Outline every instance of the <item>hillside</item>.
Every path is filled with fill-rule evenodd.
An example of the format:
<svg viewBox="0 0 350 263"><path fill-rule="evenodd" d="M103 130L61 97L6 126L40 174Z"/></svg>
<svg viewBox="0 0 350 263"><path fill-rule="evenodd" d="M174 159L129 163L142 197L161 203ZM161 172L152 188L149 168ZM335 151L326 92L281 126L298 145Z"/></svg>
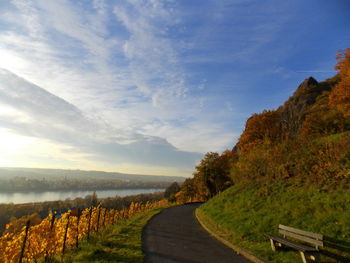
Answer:
<svg viewBox="0 0 350 263"><path fill-rule="evenodd" d="M336 69L340 72L332 78L319 82L311 77L304 80L289 99L275 110L265 110L258 114L254 114L247 120L245 128L234 148L220 154L211 152L206 154L196 168L193 178L186 180L176 198L183 200L195 200L208 201L198 209L198 215L209 228L233 243L249 250L254 254L270 262L300 262L300 255L294 251L273 253L269 241L265 235L269 233L277 233L278 223L325 235L326 239L326 248L321 252L324 262L350 262L350 256L350 138L350 48L343 53L339 54ZM341 251L329 248L336 247Z"/></svg>
<svg viewBox="0 0 350 263"><path fill-rule="evenodd" d="M252 115L246 122L245 128L233 149L225 151L221 154L211 152L206 154L196 168L194 177L185 181L179 198L206 200L219 193L235 183L252 181L269 182L277 180L288 180L304 184L330 185L349 184L350 150L350 82L348 75L350 69L350 48L340 58L336 67L340 72L332 78L319 82L311 77L304 80L297 88L293 95L281 106L274 110L265 110L260 113Z"/></svg>
<svg viewBox="0 0 350 263"><path fill-rule="evenodd" d="M349 242L350 234L349 215L350 203L350 192L348 187L342 186L336 189L325 187L321 189L312 185L306 187L281 181L262 185L258 183L242 183L236 185L216 196L200 207L198 213L202 221L213 231L232 243L251 252L260 258L268 262L281 263L290 263L301 262L299 253L293 250L274 253L271 249L270 243L265 234L277 234L277 225L282 224L317 233L321 233L326 237L325 248L321 255L323 262L349 262L350 256ZM328 248L335 245L349 252L348 253ZM339 256L346 258L341 261L337 261L333 258L340 258ZM332 257L325 257L326 254Z"/></svg>

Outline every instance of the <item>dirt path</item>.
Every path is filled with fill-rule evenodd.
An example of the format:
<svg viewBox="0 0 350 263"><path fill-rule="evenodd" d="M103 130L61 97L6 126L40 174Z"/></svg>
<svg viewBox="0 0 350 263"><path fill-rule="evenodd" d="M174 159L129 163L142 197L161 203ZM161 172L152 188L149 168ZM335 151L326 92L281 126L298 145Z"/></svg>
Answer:
<svg viewBox="0 0 350 263"><path fill-rule="evenodd" d="M143 238L143 248L146 255L146 263L234 263L248 263L251 262L240 256L212 237L200 226L194 215L194 210L201 204L188 204L169 208L152 218L145 228Z"/></svg>

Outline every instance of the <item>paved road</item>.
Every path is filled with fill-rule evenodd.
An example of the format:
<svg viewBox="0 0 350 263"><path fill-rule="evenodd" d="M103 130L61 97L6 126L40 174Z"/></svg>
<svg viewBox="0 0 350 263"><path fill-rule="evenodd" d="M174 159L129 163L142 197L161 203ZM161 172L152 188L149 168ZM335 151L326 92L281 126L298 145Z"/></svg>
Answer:
<svg viewBox="0 0 350 263"><path fill-rule="evenodd" d="M143 248L146 255L146 263L234 263L248 263L251 262L238 255L233 251L212 237L203 229L195 218L194 211L200 204L188 204L183 206L172 207L164 210L159 214L152 218L145 228L143 235Z"/></svg>

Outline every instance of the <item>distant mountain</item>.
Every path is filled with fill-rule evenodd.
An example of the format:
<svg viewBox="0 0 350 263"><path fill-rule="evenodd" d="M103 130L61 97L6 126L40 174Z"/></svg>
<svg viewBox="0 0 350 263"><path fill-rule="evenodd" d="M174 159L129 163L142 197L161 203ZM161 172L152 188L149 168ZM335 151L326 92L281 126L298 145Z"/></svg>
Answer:
<svg viewBox="0 0 350 263"><path fill-rule="evenodd" d="M47 180L60 180L64 179L71 180L91 180L89 179L98 180L110 180L131 181L154 182L182 182L186 179L184 177L168 176L147 175L135 174L127 174L114 172L92 171L77 170L57 169L26 168L16 168L0 167L0 178L5 180L12 179L15 177L25 177L29 179L33 179L40 180L44 179Z"/></svg>

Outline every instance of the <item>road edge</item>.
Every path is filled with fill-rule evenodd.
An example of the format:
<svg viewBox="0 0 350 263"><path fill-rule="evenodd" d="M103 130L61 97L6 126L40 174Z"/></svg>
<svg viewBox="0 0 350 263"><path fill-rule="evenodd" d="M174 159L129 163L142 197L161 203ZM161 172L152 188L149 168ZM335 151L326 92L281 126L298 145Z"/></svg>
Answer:
<svg viewBox="0 0 350 263"><path fill-rule="evenodd" d="M236 253L241 255L247 259L255 263L269 263L267 262L262 260L257 257L250 252L235 245L223 238L218 235L209 229L200 219L198 215L198 211L196 208L195 212L195 216L197 220L200 224L209 234L228 247L234 250Z"/></svg>

